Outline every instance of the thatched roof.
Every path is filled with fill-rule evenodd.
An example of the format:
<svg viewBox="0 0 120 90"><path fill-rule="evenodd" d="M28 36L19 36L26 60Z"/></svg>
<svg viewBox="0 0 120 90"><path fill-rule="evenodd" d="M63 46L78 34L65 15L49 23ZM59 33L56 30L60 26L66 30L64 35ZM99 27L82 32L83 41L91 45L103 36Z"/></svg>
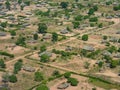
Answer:
<svg viewBox="0 0 120 90"><path fill-rule="evenodd" d="M82 48L85 50L90 51L94 51L96 49L92 48L94 47L90 45L86 45Z"/></svg>
<svg viewBox="0 0 120 90"><path fill-rule="evenodd" d="M65 34L69 33L69 31L65 29L63 30L61 30L60 33Z"/></svg>
<svg viewBox="0 0 120 90"><path fill-rule="evenodd" d="M120 53L116 53L118 54L114 55L115 58L120 58Z"/></svg>
<svg viewBox="0 0 120 90"><path fill-rule="evenodd" d="M30 72L34 72L35 70L32 66L28 65L24 65L23 68L23 70Z"/></svg>
<svg viewBox="0 0 120 90"><path fill-rule="evenodd" d="M52 53L48 51L45 51L39 54L39 56L41 56L45 54L46 55L50 57L52 56Z"/></svg>
<svg viewBox="0 0 120 90"><path fill-rule="evenodd" d="M64 82L57 86L58 89L67 89L65 88L69 87L69 83Z"/></svg>
<svg viewBox="0 0 120 90"><path fill-rule="evenodd" d="M0 32L0 36L6 36L6 33L2 32Z"/></svg>
<svg viewBox="0 0 120 90"><path fill-rule="evenodd" d="M117 31L116 34L120 34L120 31Z"/></svg>
<svg viewBox="0 0 120 90"><path fill-rule="evenodd" d="M108 51L106 50L101 53L105 56L111 56L112 54Z"/></svg>

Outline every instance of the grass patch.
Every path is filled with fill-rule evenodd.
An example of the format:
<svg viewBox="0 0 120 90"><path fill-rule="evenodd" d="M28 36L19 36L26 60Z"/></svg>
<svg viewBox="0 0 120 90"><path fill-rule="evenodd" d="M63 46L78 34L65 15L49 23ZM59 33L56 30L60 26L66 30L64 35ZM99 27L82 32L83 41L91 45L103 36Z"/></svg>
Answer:
<svg viewBox="0 0 120 90"><path fill-rule="evenodd" d="M94 85L108 90L113 89L118 89L119 90L120 88L120 86L115 85L103 82L102 82L99 80L91 78L89 78L89 83L93 84Z"/></svg>

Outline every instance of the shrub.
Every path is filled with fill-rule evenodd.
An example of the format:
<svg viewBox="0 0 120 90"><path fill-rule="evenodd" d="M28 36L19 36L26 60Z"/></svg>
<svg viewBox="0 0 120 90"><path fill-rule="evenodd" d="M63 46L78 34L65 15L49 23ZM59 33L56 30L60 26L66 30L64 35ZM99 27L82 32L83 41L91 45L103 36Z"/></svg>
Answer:
<svg viewBox="0 0 120 90"><path fill-rule="evenodd" d="M82 36L82 40L85 41L89 40L88 39L88 35L86 34Z"/></svg>
<svg viewBox="0 0 120 90"><path fill-rule="evenodd" d="M64 75L65 78L70 78L71 74L71 72L66 72Z"/></svg>
<svg viewBox="0 0 120 90"><path fill-rule="evenodd" d="M17 82L17 77L15 75L11 75L10 77L9 75L9 81L13 83Z"/></svg>
<svg viewBox="0 0 120 90"><path fill-rule="evenodd" d="M77 86L79 82L78 81L77 79L73 78L68 78L68 81L67 82L71 84L73 86Z"/></svg>
<svg viewBox="0 0 120 90"><path fill-rule="evenodd" d="M49 90L49 88L45 85L41 85L37 87L36 90Z"/></svg>

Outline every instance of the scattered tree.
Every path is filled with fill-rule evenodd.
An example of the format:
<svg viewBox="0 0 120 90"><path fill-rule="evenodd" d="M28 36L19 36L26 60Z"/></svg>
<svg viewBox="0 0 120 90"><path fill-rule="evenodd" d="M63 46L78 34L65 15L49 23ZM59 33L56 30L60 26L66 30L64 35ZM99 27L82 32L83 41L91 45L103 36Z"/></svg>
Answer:
<svg viewBox="0 0 120 90"><path fill-rule="evenodd" d="M44 23L39 23L38 26L38 32L42 34L47 32L47 25Z"/></svg>
<svg viewBox="0 0 120 90"><path fill-rule="evenodd" d="M44 78L42 73L37 71L38 72L35 72L34 76L34 80L37 81L42 81Z"/></svg>
<svg viewBox="0 0 120 90"><path fill-rule="evenodd" d="M85 41L89 40L88 39L88 35L86 34L82 36L82 40Z"/></svg>

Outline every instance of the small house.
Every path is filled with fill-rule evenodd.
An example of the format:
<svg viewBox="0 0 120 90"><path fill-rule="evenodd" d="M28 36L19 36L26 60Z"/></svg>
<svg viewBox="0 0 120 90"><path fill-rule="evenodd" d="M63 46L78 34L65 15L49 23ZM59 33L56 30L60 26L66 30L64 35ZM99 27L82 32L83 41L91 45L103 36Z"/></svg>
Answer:
<svg viewBox="0 0 120 90"><path fill-rule="evenodd" d="M24 71L33 72L35 72L35 70L32 66L28 65L24 65L23 68Z"/></svg>
<svg viewBox="0 0 120 90"><path fill-rule="evenodd" d="M65 30L61 30L60 33L63 34L68 34L70 32L68 30L64 29Z"/></svg>
<svg viewBox="0 0 120 90"><path fill-rule="evenodd" d="M69 87L69 83L65 82L61 83L61 84L57 86L57 89L65 89Z"/></svg>
<svg viewBox="0 0 120 90"><path fill-rule="evenodd" d="M45 54L46 55L50 57L52 56L52 53L48 51L45 51L39 54L40 57Z"/></svg>
<svg viewBox="0 0 120 90"><path fill-rule="evenodd" d="M117 54L113 56L116 58L120 58L120 53Z"/></svg>
<svg viewBox="0 0 120 90"><path fill-rule="evenodd" d="M112 54L108 51L106 50L102 52L102 55L107 56L111 56Z"/></svg>
<svg viewBox="0 0 120 90"><path fill-rule="evenodd" d="M94 47L90 45L86 45L82 48L85 50L90 51L94 51L96 49L92 48Z"/></svg>
<svg viewBox="0 0 120 90"><path fill-rule="evenodd" d="M6 36L6 33L2 32L0 32L0 36Z"/></svg>
<svg viewBox="0 0 120 90"><path fill-rule="evenodd" d="M120 31L117 31L116 34L120 34Z"/></svg>

